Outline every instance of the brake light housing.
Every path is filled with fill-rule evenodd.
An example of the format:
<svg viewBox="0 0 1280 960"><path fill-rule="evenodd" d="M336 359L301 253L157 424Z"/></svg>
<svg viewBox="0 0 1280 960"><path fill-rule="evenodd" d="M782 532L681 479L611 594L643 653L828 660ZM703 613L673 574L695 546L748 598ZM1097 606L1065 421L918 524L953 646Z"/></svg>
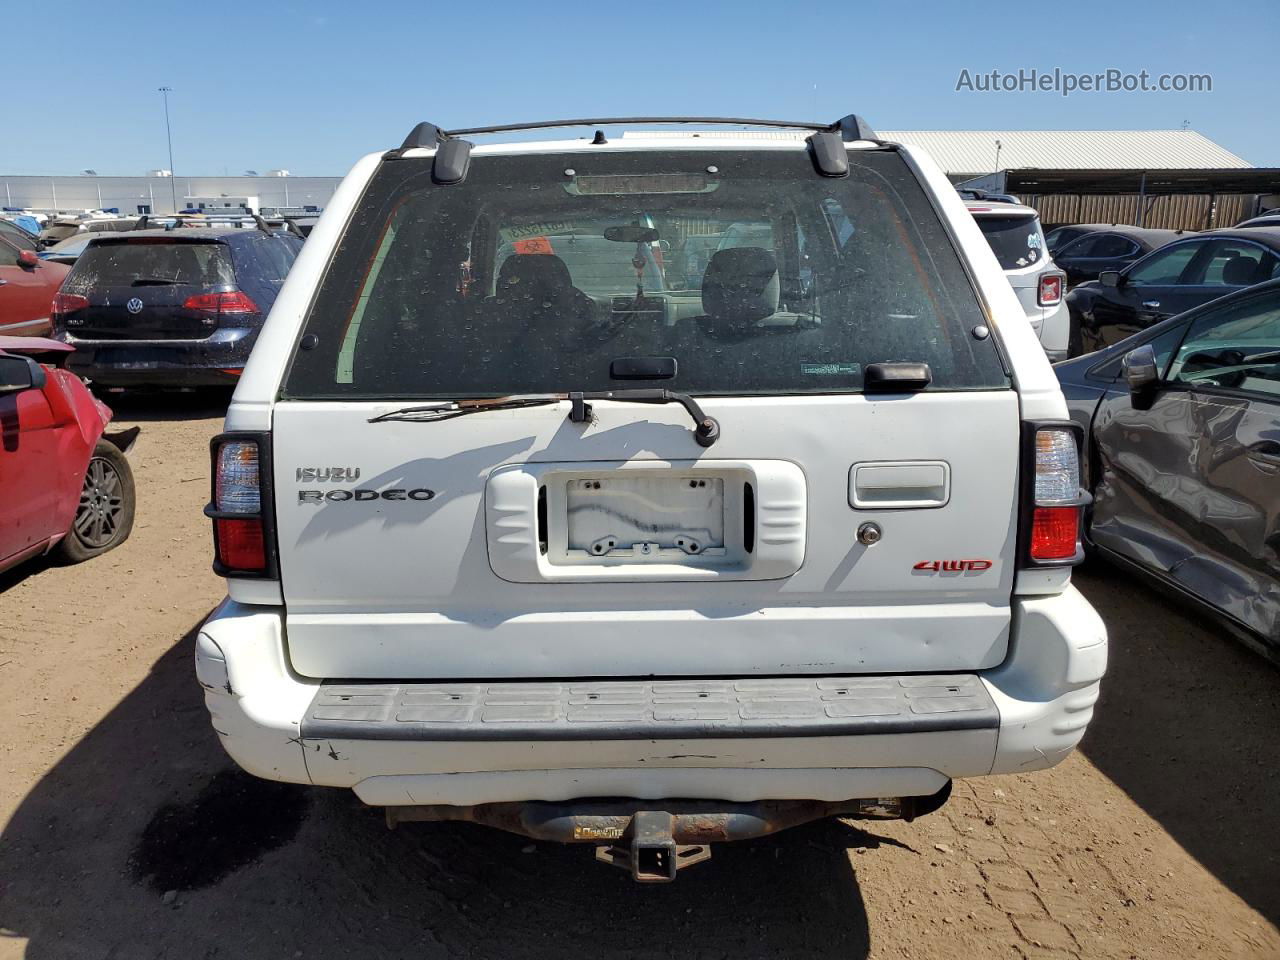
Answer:
<svg viewBox="0 0 1280 960"><path fill-rule="evenodd" d="M1022 567L1068 566L1077 564L1084 559L1081 537L1081 523L1084 510L1093 498L1082 488L1080 458L1083 431L1077 423L1065 421L1024 423L1021 493L1020 554Z"/></svg>
<svg viewBox="0 0 1280 960"><path fill-rule="evenodd" d="M259 313L259 309L255 302L243 291L230 291L228 292L203 293L190 296L182 304L183 308L200 314L203 323L214 326L221 316L242 316Z"/></svg>
<svg viewBox="0 0 1280 960"><path fill-rule="evenodd" d="M213 521L214 571L223 577L273 579L279 575L274 524L274 499L271 478L270 436L262 433L227 433L214 438L211 444L211 500L204 513Z"/></svg>
<svg viewBox="0 0 1280 960"><path fill-rule="evenodd" d="M1062 302L1065 279L1065 275L1061 273L1044 273L1039 278L1037 299L1040 306L1056 306Z"/></svg>
<svg viewBox="0 0 1280 960"><path fill-rule="evenodd" d="M82 295L66 293L60 291L54 295L51 306L51 319L55 322L65 322L72 325L77 321L67 320L68 316L90 307L90 301Z"/></svg>

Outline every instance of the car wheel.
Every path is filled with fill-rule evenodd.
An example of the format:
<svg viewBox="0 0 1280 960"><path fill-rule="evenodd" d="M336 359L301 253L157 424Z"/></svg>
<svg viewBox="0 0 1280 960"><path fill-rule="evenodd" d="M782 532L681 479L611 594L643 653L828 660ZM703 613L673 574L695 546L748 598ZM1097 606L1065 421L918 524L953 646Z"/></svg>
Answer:
<svg viewBox="0 0 1280 960"><path fill-rule="evenodd" d="M67 563L78 563L103 553L119 545L130 535L135 513L135 485L128 462L120 450L108 441L99 439L87 466L78 506L70 529L52 553L57 560Z"/></svg>

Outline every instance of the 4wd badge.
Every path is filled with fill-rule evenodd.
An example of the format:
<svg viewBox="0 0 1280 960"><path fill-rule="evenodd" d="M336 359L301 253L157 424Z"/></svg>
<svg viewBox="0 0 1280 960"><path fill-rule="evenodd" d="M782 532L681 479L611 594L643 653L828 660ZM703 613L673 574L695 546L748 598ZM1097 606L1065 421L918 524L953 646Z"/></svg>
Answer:
<svg viewBox="0 0 1280 960"><path fill-rule="evenodd" d="M989 570L993 565L992 561L981 559L966 559L962 560L927 560L916 563L913 567L913 571L950 573L953 572L979 572Z"/></svg>

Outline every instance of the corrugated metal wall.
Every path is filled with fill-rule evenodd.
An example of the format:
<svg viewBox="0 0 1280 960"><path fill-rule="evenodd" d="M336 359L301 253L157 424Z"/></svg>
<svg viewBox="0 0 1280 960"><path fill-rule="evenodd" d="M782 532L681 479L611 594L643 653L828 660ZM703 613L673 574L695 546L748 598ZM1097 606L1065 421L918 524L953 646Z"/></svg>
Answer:
<svg viewBox="0 0 1280 960"><path fill-rule="evenodd" d="M1156 228L1194 230L1230 227L1254 213L1256 202L1254 195L1178 195L1146 196L1144 226ZM1138 194L1114 195L1019 195L1023 202L1038 209L1043 225L1049 226L1070 223L1104 223L1137 224Z"/></svg>

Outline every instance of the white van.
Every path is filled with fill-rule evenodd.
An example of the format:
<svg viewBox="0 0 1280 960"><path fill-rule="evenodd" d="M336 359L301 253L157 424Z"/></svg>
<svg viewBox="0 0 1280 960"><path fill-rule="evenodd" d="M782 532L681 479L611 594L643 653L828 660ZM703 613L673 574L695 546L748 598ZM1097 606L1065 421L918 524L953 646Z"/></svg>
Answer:
<svg viewBox="0 0 1280 960"><path fill-rule="evenodd" d="M215 562L230 595L199 631L195 665L218 736L239 765L263 778L351 789L390 821L468 819L541 839L584 843L640 881L669 880L720 841L751 837L824 816L912 818L942 805L954 778L1039 770L1060 762L1085 733L1107 659L1104 625L1070 582L1080 551L1079 437L1049 364L983 234L937 166L919 152L881 140L851 116L802 140L609 138L486 144L489 128L449 133L421 123L401 147L362 158L332 198L276 300L212 448ZM694 287L656 283L653 250L678 251L693 238L713 251ZM590 235L590 258L561 256L560 244ZM765 245L707 243L732 229Z"/></svg>

